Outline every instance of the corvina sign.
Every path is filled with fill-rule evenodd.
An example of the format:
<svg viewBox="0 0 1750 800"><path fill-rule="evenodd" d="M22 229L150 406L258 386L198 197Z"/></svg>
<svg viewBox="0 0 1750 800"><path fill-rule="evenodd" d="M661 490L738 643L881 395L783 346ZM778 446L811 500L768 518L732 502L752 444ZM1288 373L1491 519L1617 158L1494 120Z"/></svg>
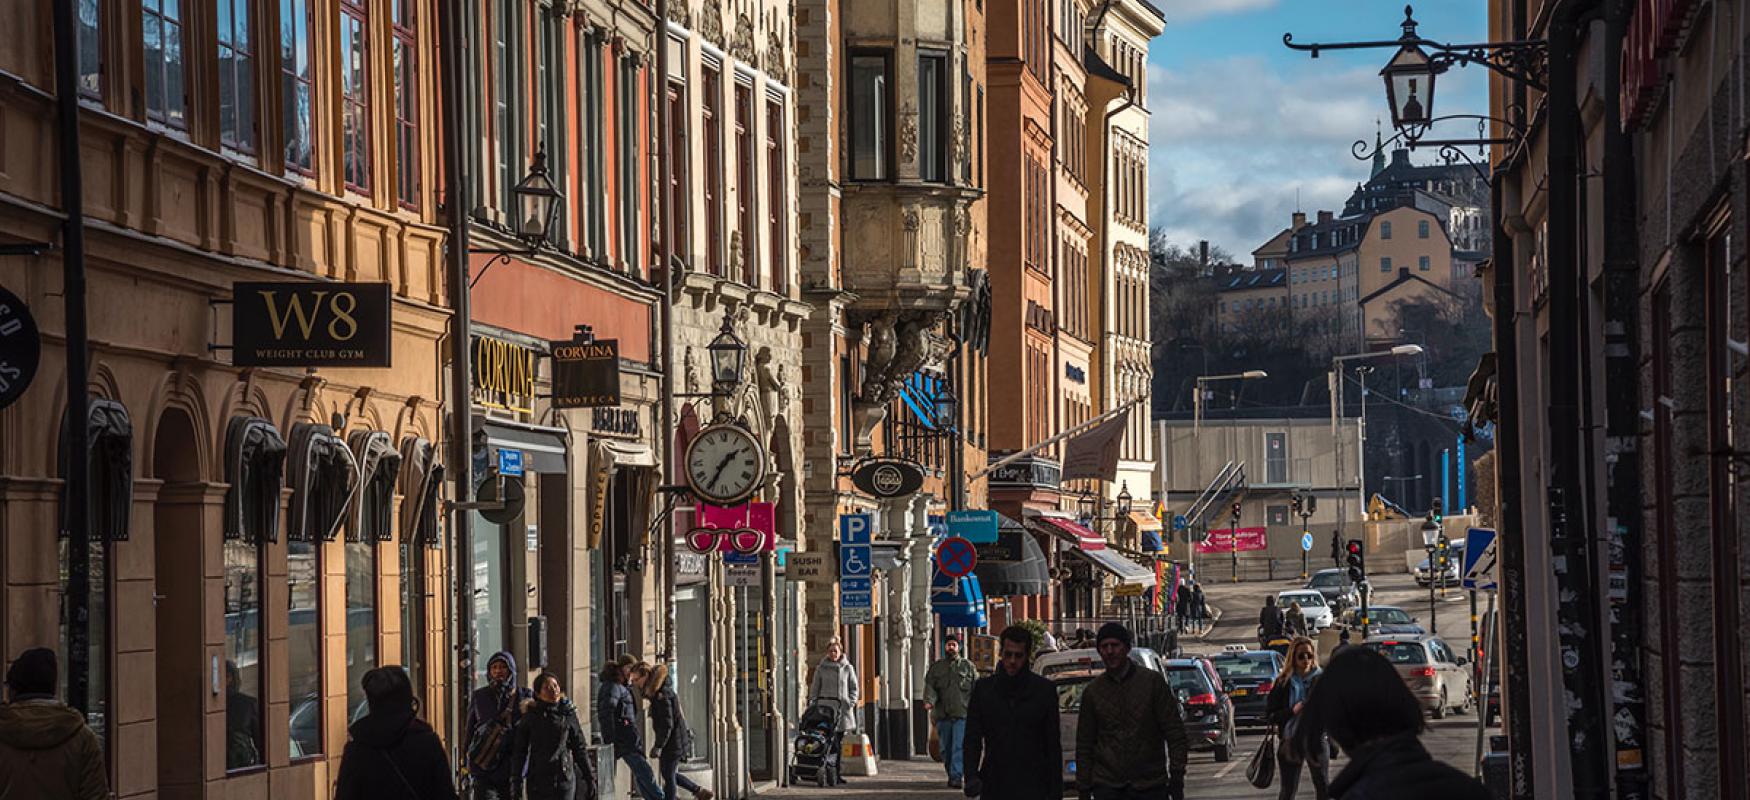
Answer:
<svg viewBox="0 0 1750 800"><path fill-rule="evenodd" d="M618 340L598 340L590 342L551 342L553 387L552 405L556 408L611 407L621 404Z"/></svg>
<svg viewBox="0 0 1750 800"><path fill-rule="evenodd" d="M520 412L532 412L535 397L538 351L489 336L475 336L471 350L472 372L475 401L485 407Z"/></svg>
<svg viewBox="0 0 1750 800"><path fill-rule="evenodd" d="M41 356L41 340L39 331L28 309L20 298L0 286L0 410L8 407L20 398L35 376Z"/></svg>
<svg viewBox="0 0 1750 800"><path fill-rule="evenodd" d="M886 499L912 495L922 488L924 477L921 467L913 462L896 459L873 459L864 462L856 468L852 475L853 484L860 490L877 498Z"/></svg>
<svg viewBox="0 0 1750 800"><path fill-rule="evenodd" d="M391 295L388 283L346 283L311 281L307 282L242 282L234 285L233 332L233 363L238 366L301 367L391 367Z"/></svg>

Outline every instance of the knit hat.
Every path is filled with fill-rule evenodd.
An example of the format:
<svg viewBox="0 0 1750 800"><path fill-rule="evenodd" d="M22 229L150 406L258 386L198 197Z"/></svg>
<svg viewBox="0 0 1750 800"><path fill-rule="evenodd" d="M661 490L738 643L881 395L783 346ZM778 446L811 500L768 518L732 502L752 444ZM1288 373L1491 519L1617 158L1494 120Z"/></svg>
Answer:
<svg viewBox="0 0 1750 800"><path fill-rule="evenodd" d="M23 651L6 672L5 683L18 695L33 694L52 695L55 691L58 671L57 658L53 650L46 648L34 648Z"/></svg>
<svg viewBox="0 0 1750 800"><path fill-rule="evenodd" d="M1101 626L1096 636L1096 645L1110 639L1114 639L1119 641L1127 647L1131 647L1133 643L1132 633L1124 626L1116 622L1108 622Z"/></svg>

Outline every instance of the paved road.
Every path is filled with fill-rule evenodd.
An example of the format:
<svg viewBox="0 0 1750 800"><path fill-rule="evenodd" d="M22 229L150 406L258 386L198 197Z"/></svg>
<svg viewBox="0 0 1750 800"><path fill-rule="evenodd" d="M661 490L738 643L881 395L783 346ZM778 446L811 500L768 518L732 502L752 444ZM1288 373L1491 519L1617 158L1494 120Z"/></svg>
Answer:
<svg viewBox="0 0 1750 800"><path fill-rule="evenodd" d="M941 765L927 761L881 762L879 777L854 778L848 786L824 790L814 787L795 787L763 791L759 797L792 798L838 798L842 800L881 800L907 798L946 800L963 796L959 791L947 789ZM1185 650L1191 653L1214 653L1230 642L1255 645L1256 614L1264 595L1301 586L1298 579L1269 582L1225 583L1210 581L1203 584L1209 602L1222 610L1221 618L1202 641L1186 641ZM1219 765L1210 753L1192 753L1187 778L1187 797L1192 800L1259 799L1277 797L1277 788L1254 790L1245 779L1246 762L1258 744L1260 732L1243 731L1233 760ZM1472 713L1431 722L1423 740L1435 757L1468 772L1473 770L1477 738L1477 717ZM1409 575L1373 576L1375 604L1401 606L1423 620L1428 620L1428 591L1417 588ZM1469 610L1467 594L1451 589L1444 600L1435 600L1437 627L1457 652L1469 649ZM1310 779L1303 777L1299 798L1313 798ZM1332 765L1332 775L1347 762L1341 755Z"/></svg>

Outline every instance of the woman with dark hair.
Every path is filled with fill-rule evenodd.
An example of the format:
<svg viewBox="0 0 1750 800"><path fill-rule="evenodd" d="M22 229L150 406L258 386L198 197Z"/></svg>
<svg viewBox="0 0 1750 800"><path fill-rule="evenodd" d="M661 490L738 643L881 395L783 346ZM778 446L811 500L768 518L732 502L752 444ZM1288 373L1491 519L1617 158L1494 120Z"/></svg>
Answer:
<svg viewBox="0 0 1750 800"><path fill-rule="evenodd" d="M1305 703L1295 735L1296 745L1304 751L1327 735L1351 756L1349 764L1330 782L1331 795L1340 800L1385 800L1404 797L1419 800L1488 800L1490 795L1480 782L1459 770L1434 760L1417 738L1424 727L1422 708L1385 656L1364 647L1352 647L1335 654Z"/></svg>
<svg viewBox="0 0 1750 800"><path fill-rule="evenodd" d="M1280 729L1282 745L1277 750L1280 779L1279 800L1292 800L1297 793L1302 765L1306 765L1310 773L1317 800L1325 800L1330 795L1327 787L1328 767L1328 753L1323 737L1314 735L1306 738L1307 746L1301 746L1298 735L1305 724L1302 718L1308 698L1321 677L1315 645L1306 636L1296 636L1289 645L1288 655L1268 697L1266 711L1268 721Z"/></svg>
<svg viewBox="0 0 1750 800"><path fill-rule="evenodd" d="M530 800L593 800L597 795L597 784L585 737L573 703L564 696L557 676L543 671L535 680L533 697L524 704L523 714L516 729L510 754L513 797L525 796Z"/></svg>
<svg viewBox="0 0 1750 800"><path fill-rule="evenodd" d="M351 725L334 788L335 800L456 800L446 749L430 725L417 718L417 704L405 669L395 665L369 670L361 679L370 712Z"/></svg>
<svg viewBox="0 0 1750 800"><path fill-rule="evenodd" d="M658 760L658 772L662 785L665 800L677 800L677 788L684 788L698 800L712 800L714 793L679 773L679 763L693 756L693 736L680 705L677 693L669 680L668 666L662 664L652 665L640 663L634 673L633 682L645 699L653 730L650 757Z"/></svg>

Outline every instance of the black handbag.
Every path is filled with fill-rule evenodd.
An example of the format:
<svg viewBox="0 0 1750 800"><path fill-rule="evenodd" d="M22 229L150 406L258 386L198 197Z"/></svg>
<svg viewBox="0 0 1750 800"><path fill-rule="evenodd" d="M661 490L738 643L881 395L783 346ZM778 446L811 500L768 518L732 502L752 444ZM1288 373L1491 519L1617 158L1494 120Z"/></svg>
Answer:
<svg viewBox="0 0 1750 800"><path fill-rule="evenodd" d="M1260 789L1268 788L1273 782L1277 765L1276 752L1276 731L1272 728L1263 738L1248 765L1246 776L1251 785Z"/></svg>

